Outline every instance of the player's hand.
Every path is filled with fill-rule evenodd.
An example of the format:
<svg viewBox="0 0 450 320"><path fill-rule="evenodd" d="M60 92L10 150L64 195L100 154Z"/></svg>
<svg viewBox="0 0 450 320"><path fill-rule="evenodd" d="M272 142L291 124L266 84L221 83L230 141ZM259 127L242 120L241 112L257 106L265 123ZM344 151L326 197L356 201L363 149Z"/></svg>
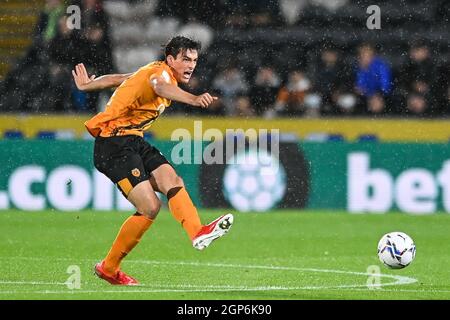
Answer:
<svg viewBox="0 0 450 320"><path fill-rule="evenodd" d="M96 76L95 75L89 76L85 67L83 63L82 63L75 65L75 70L72 70L72 74L76 85L79 90L83 91L87 89L88 89L90 83L94 80Z"/></svg>
<svg viewBox="0 0 450 320"><path fill-rule="evenodd" d="M195 102L194 100L194 105L202 108L206 108L210 105L216 100L219 98L215 96L211 96L209 93L205 93L196 97Z"/></svg>

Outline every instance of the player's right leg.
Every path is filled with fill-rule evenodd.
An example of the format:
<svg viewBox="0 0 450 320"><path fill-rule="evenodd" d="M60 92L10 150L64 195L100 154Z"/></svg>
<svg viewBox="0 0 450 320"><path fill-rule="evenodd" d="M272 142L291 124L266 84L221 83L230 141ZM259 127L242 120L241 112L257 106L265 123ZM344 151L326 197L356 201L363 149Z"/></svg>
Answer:
<svg viewBox="0 0 450 320"><path fill-rule="evenodd" d="M133 285L138 283L136 280L128 276L120 270L120 264L123 259L139 242L143 235L151 225L159 211L160 205L160 201L157 197L149 181L149 177L143 165L141 157L135 150L136 138L132 137L115 137L96 139L94 155L94 163L97 169L111 179L118 187L122 193L136 208L137 212L126 220L121 227L113 244L107 255L103 261L95 266L95 274L113 284Z"/></svg>

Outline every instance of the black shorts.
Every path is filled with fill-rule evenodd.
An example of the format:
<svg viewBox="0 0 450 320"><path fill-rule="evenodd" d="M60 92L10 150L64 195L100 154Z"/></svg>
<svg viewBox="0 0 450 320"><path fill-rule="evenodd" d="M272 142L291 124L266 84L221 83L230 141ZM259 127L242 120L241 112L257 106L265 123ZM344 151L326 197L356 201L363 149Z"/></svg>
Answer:
<svg viewBox="0 0 450 320"><path fill-rule="evenodd" d="M123 193L126 198L130 192L138 183L149 179L153 171L163 164L170 164L160 151L146 142L142 137L134 135L127 136L103 137L98 137L95 139L94 154L94 164L97 169L108 177L119 189Z"/></svg>

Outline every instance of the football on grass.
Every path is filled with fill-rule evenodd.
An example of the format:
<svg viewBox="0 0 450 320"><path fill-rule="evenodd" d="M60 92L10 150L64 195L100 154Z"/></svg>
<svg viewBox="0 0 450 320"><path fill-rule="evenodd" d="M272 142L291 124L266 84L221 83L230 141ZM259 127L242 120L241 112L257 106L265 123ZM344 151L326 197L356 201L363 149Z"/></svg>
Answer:
<svg viewBox="0 0 450 320"><path fill-rule="evenodd" d="M399 269L403 268L407 266L414 260L416 252L416 248L414 242L412 238L406 234L402 232L392 232L384 235L381 239L378 244L378 256L381 262L390 268L395 269Z"/></svg>

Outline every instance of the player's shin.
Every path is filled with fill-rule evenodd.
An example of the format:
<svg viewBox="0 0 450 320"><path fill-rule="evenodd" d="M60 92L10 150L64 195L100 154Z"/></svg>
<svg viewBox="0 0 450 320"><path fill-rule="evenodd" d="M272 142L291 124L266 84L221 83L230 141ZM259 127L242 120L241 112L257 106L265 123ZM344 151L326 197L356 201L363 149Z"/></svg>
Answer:
<svg viewBox="0 0 450 320"><path fill-rule="evenodd" d="M146 232L153 222L153 220L144 215L137 213L136 214L128 218L123 224L107 256L104 261L104 268L105 272L112 276L120 269L120 264L122 260L139 242L145 232Z"/></svg>
<svg viewBox="0 0 450 320"><path fill-rule="evenodd" d="M202 227L202 225L196 208L193 204L191 199L184 187L176 187L169 190L167 194L169 208L172 214L177 221L180 222L190 238L191 240L195 237Z"/></svg>

